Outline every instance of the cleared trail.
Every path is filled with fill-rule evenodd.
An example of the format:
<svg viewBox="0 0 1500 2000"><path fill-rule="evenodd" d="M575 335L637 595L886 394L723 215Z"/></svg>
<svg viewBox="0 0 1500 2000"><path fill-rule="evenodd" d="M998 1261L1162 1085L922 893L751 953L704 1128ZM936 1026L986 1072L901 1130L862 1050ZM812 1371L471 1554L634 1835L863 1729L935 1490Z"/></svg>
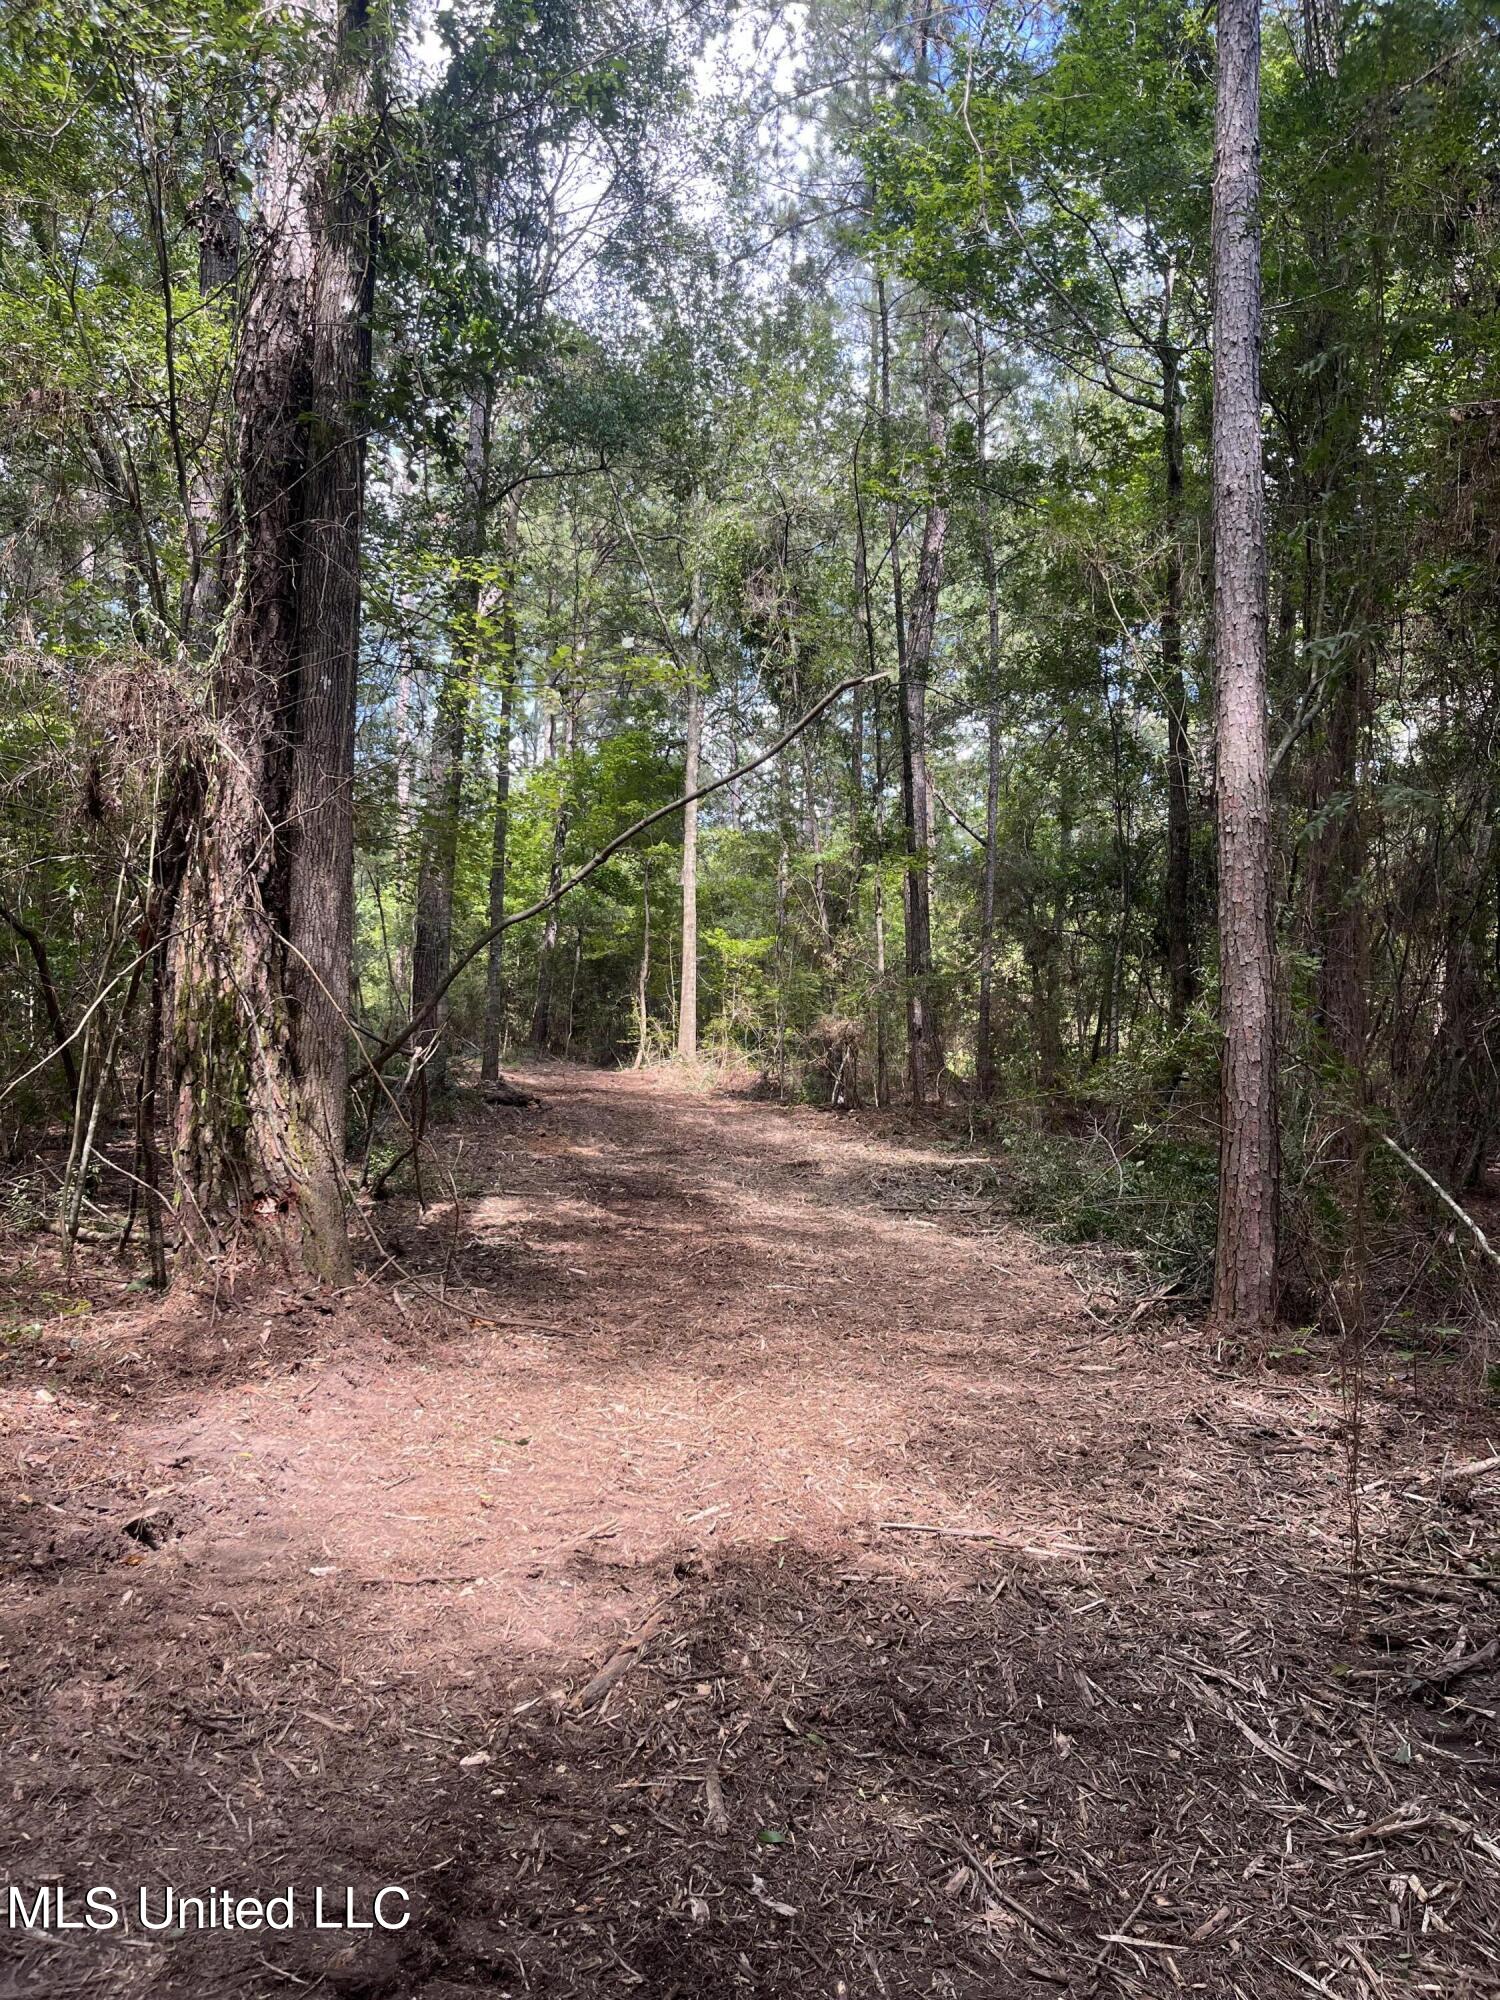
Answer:
<svg viewBox="0 0 1500 2000"><path fill-rule="evenodd" d="M406 1886L414 1914L404 1932L28 1938L0 1930L0 1993L471 1995L1201 1994L1254 1996L1500 1993L1500 1784L1494 1750L1496 1590L1497 1476L1440 1477L1447 1440L1404 1399L1368 1401L1359 1474L1366 1563L1384 1579L1348 1603L1345 1414L1335 1382L1215 1370L1191 1326L1092 1314L1062 1263L998 1212L991 1163L881 1125L695 1092L666 1077L542 1065L523 1073L540 1111L466 1110L442 1137L454 1178L373 1218L399 1265L345 1297L111 1311L46 1336L0 1376L9 1563L3 1592L8 1878L254 1892Z"/></svg>

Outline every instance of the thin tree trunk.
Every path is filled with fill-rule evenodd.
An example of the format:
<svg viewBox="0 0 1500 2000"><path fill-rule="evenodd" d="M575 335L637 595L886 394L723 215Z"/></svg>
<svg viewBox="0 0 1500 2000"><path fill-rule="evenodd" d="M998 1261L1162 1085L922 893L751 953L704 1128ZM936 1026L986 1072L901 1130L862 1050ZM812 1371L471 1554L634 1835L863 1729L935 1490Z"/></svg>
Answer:
<svg viewBox="0 0 1500 2000"><path fill-rule="evenodd" d="M1179 356L1170 334L1170 279L1164 296L1161 353L1163 406L1163 451L1166 497L1166 542L1161 623L1162 692L1167 722L1167 807L1165 893L1165 919L1169 1024L1174 1032L1183 1027L1195 992L1191 931L1191 759L1182 648L1182 551L1183 471Z"/></svg>
<svg viewBox="0 0 1500 2000"><path fill-rule="evenodd" d="M1130 865L1128 803L1125 795L1121 747L1121 729L1117 705L1109 702L1111 735L1113 812L1120 901L1119 917L1112 952L1108 991L1108 1029L1104 1048L1110 1057L1118 1055L1124 961L1133 901L1133 883Z"/></svg>
<svg viewBox="0 0 1500 2000"><path fill-rule="evenodd" d="M694 800L684 808L681 872L681 998L679 1007L677 1045L678 1055L690 1060L696 1058L698 1046L698 865L697 858L698 806ZM703 691L696 664L687 688L685 771L684 792L698 789L703 711ZM701 593L701 582L694 573L694 601L697 606ZM701 606L695 617L695 627L701 620Z"/></svg>
<svg viewBox="0 0 1500 2000"><path fill-rule="evenodd" d="M539 948L536 991L531 1028L531 1044L539 1050L545 1050L552 1039L552 993L554 965L559 936L559 906L555 904L548 910ZM556 894L562 883L564 858L570 815L565 779L554 816L548 894ZM571 703L566 711L562 756L570 758L574 740L574 712ZM556 717L551 725L555 748Z"/></svg>
<svg viewBox="0 0 1500 2000"><path fill-rule="evenodd" d="M422 808L412 947L410 1009L414 1016L442 986L451 963L453 895L462 801L469 689L466 677L455 667L444 673L434 719ZM447 1078L446 1002L439 1005L420 1037L419 1046L427 1048L426 1086L431 1096L444 1090Z"/></svg>
<svg viewBox="0 0 1500 2000"><path fill-rule="evenodd" d="M779 1094L785 1097L787 1077L787 996L789 868L789 828L791 811L786 759L778 759L776 766L776 788L778 843L775 885L775 933L774 956L776 975L776 1065Z"/></svg>
<svg viewBox="0 0 1500 2000"><path fill-rule="evenodd" d="M1059 863L1050 923L1042 936L1040 978L1034 983L1034 995L1040 1000L1040 1017L1037 1024L1038 1083L1043 1092L1050 1094L1058 1088L1063 1063L1062 980L1069 893L1068 873L1071 866L1074 804L1066 782L1059 791L1058 810Z"/></svg>
<svg viewBox="0 0 1500 2000"><path fill-rule="evenodd" d="M573 1041L575 1006L578 982L581 964L584 930L581 920L575 930L575 945L569 989L565 1026L562 1041L563 1052L568 1055L571 1051Z"/></svg>
<svg viewBox="0 0 1500 2000"><path fill-rule="evenodd" d="M153 952L146 1042L142 1057L141 1085L137 1106L137 1150L144 1189L149 1266L153 1288L161 1290L167 1286L167 1272L163 1224L160 1156L157 1134L157 1098L165 977L164 953L158 944Z"/></svg>
<svg viewBox="0 0 1500 2000"><path fill-rule="evenodd" d="M1319 858L1322 887L1317 914L1320 954L1317 994L1318 1014L1338 1069L1333 1084L1334 1111L1330 1126L1330 1179L1346 1224L1343 1267L1336 1289L1336 1313L1343 1332L1353 1335L1363 1332L1366 1186L1369 1146L1367 1058L1369 957L1364 878L1366 847L1357 758L1366 702L1367 664L1363 642L1357 639L1331 706L1325 743L1326 772L1343 791L1342 803L1331 807Z"/></svg>
<svg viewBox="0 0 1500 2000"><path fill-rule="evenodd" d="M1000 604L988 484L987 429L989 416L983 327L975 323L976 380L976 426L979 463L979 515L982 565L986 594L987 625L986 780L986 812L981 916L978 1015L976 1030L976 1082L979 1098L986 1102L994 1096L995 1081L992 1015L1000 780L1001 727L1000 704Z"/></svg>
<svg viewBox="0 0 1500 2000"><path fill-rule="evenodd" d="M519 506L514 494L508 502L506 520L506 557L502 588L501 616L502 674L500 711L495 754L495 793L488 898L488 926L492 933L486 956L486 997L481 1072L483 1082L498 1082L506 1009L504 973L504 934L496 932L504 917L508 862L512 732L518 672L516 598L519 542Z"/></svg>
<svg viewBox="0 0 1500 2000"><path fill-rule="evenodd" d="M819 949L825 965L831 956L832 939L827 897L826 874L820 829L817 815L814 759L812 753L812 731L807 731L799 740L797 748L802 785L802 837L804 849L812 861L813 907L817 926ZM794 618L789 618L787 626L787 650L791 695L794 708L801 708L803 701L799 648Z"/></svg>
<svg viewBox="0 0 1500 2000"><path fill-rule="evenodd" d="M643 934L637 986L638 1039L637 1049L633 1067L637 1069L643 1067L647 1056L649 1030L648 997L650 966L650 930L649 857L642 855L642 908Z"/></svg>
<svg viewBox="0 0 1500 2000"><path fill-rule="evenodd" d="M911 821L917 844L912 856L909 955L916 1037L922 1047L923 1092L914 1101L925 1102L927 1088L939 1092L943 1059L934 988L931 904L934 855L935 799L928 773L926 703L943 570L949 512L939 486L927 508L907 634L904 698L901 709L904 759L910 773ZM947 420L942 407L939 367L941 324L936 312L924 315L921 347L924 407L934 480L943 481Z"/></svg>
<svg viewBox="0 0 1500 2000"><path fill-rule="evenodd" d="M70 1099L76 1099L79 1085L77 1066L45 943L38 931L4 903L0 901L0 916L26 943L36 967L38 984L53 1039L56 1056L64 1074Z"/></svg>
<svg viewBox="0 0 1500 2000"><path fill-rule="evenodd" d="M876 1051L874 1089L877 1108L890 1103L890 1043L887 1002L888 957L885 906L885 863L887 831L885 808L886 774L886 735L883 727L884 689L877 684L873 692L874 769L872 775L876 862L873 887L874 955L876 998Z"/></svg>
<svg viewBox="0 0 1500 2000"><path fill-rule="evenodd" d="M491 396L488 384L470 398L463 478L463 521L459 544L463 559L449 632L449 656L440 688L429 756L421 826L412 947L411 1014L419 1014L445 983L451 962L454 890L461 819L468 716L477 651L481 598L480 563L487 539L488 505L486 492L491 430ZM422 1035L422 1042L429 1050L425 1080L430 1096L446 1087L449 1054L445 1003L439 1003Z"/></svg>
<svg viewBox="0 0 1500 2000"><path fill-rule="evenodd" d="M936 495L928 507L910 621L904 615L899 549L900 521L894 504L889 511L890 556L898 661L898 718L906 863L903 890L905 945L908 1076L913 1104L927 1104L942 1065L933 1015L930 901L930 809L926 762L925 697L942 571L948 512ZM936 315L929 314L923 324L924 395L935 476L939 476L946 431L935 376L939 330ZM876 286L881 340L881 406L883 451L889 468L891 433L890 326L883 279Z"/></svg>
<svg viewBox="0 0 1500 2000"><path fill-rule="evenodd" d="M1270 905L1271 839L1266 712L1265 541L1259 367L1261 329L1259 194L1260 0L1220 0L1217 24L1217 89L1212 231L1214 589L1222 1048L1219 1207L1212 1318L1223 1332L1254 1341L1270 1326L1275 1311L1277 1248L1277 1152L1273 942Z"/></svg>

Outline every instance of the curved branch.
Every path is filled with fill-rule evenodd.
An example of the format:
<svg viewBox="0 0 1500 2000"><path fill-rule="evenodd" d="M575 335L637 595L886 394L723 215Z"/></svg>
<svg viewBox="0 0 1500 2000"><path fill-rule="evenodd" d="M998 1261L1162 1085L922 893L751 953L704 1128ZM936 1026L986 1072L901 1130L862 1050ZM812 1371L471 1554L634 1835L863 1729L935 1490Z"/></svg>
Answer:
<svg viewBox="0 0 1500 2000"><path fill-rule="evenodd" d="M838 684L760 754L735 769L643 815L602 847L557 889L482 933L460 956L422 1008L401 1030L368 1055L353 1081L378 1072L434 1015L452 985L479 953L506 930L540 915L561 901L643 831L687 806L741 779L774 758L845 694L873 683L895 678L891 670L853 677Z"/></svg>

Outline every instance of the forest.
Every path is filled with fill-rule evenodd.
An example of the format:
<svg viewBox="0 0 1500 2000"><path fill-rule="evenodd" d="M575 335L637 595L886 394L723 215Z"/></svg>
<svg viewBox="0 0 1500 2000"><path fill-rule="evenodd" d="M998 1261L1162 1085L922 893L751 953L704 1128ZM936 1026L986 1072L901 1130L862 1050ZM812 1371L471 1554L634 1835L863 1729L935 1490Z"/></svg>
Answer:
<svg viewBox="0 0 1500 2000"><path fill-rule="evenodd" d="M1500 1995L1500 21L1476 0L6 0L0 14L0 1627L5 1755L0 1995L942 1996L1211 1994L1229 2000Z"/></svg>

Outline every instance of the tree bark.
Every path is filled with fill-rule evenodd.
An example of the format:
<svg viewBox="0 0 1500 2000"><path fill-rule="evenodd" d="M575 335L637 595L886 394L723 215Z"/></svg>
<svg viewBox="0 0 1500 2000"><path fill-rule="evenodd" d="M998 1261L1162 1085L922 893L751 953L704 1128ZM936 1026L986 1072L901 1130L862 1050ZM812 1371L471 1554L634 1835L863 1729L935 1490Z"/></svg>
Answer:
<svg viewBox="0 0 1500 2000"><path fill-rule="evenodd" d="M644 1066L648 1050L649 1032L650 922L649 876L650 870L649 852L642 855L642 947L637 980L637 1016L638 1034L637 1047L633 1068L638 1069Z"/></svg>
<svg viewBox="0 0 1500 2000"><path fill-rule="evenodd" d="M310 14L327 39L324 72L287 102L269 139L256 230L258 252L233 375L235 511L228 620L208 691L217 740L206 771L197 840L182 885L172 967L173 1156L178 1206L189 1265L230 1252L341 1283L350 1277L344 1174L352 908L352 767L374 203L361 124L371 102L370 41L363 0Z"/></svg>
<svg viewBox="0 0 1500 2000"><path fill-rule="evenodd" d="M537 981L530 1036L532 1044L538 1050L547 1050L552 1038L552 1000L553 978L560 923L558 905L554 903L547 913L538 954ZM561 886L566 842L570 821L569 803L565 779L554 815L548 890L549 895L555 895ZM574 742L575 711L570 700L566 711L562 756L570 759ZM555 759L557 719L554 715L550 723Z"/></svg>
<svg viewBox="0 0 1500 2000"><path fill-rule="evenodd" d="M989 416L983 328L976 326L976 422L979 480L978 506L983 577L986 591L986 811L981 916L978 1015L976 1029L976 1085L979 1098L987 1102L994 1096L995 1080L992 1014L1001 754L1000 677L1000 603L988 484L987 429Z"/></svg>
<svg viewBox="0 0 1500 2000"><path fill-rule="evenodd" d="M1271 840L1266 713L1265 539L1259 365L1261 331L1259 201L1260 0L1220 0L1212 228L1214 597L1222 1043L1219 1208L1212 1319L1228 1335L1254 1341L1270 1326L1275 1312L1278 1181L1274 1028L1274 963L1270 900Z"/></svg>
<svg viewBox="0 0 1500 2000"><path fill-rule="evenodd" d="M480 565L487 540L488 504L486 492L491 430L491 395L487 384L470 398L463 476L463 516L459 541L461 564L449 634L449 655L440 688L429 756L421 824L412 952L411 1015L416 1016L445 984L451 960L454 898L470 701L477 652L481 601ZM427 1089L434 1094L446 1088L449 1053L445 1003L438 1003L424 1032Z"/></svg>
<svg viewBox="0 0 1500 2000"><path fill-rule="evenodd" d="M492 934L486 956L486 998L481 1071L483 1082L498 1082L506 1007L503 961L504 934L497 929L504 917L508 861L512 732L518 669L516 601L519 543L519 504L513 494L507 506L505 534L505 566L502 584L501 619L502 674L500 715L495 752L495 793L488 898L488 926Z"/></svg>
<svg viewBox="0 0 1500 2000"><path fill-rule="evenodd" d="M936 488L927 508L908 627L901 709L904 789L907 817L910 892L907 933L911 1035L921 1057L913 1072L913 1102L926 1102L928 1090L938 1091L943 1059L933 980L931 902L935 809L927 762L926 700L943 574L949 512L940 486L945 475L946 427L939 371L941 321L930 309L923 318L921 348L925 420Z"/></svg>
<svg viewBox="0 0 1500 2000"><path fill-rule="evenodd" d="M893 504L888 517L898 676L898 732L906 870L903 881L908 1073L910 1095L915 1106L927 1104L942 1067L933 1009L929 831L931 816L926 759L926 688L942 575L948 509L935 493L927 510L910 618L905 617L899 552L900 520ZM923 390L929 442L934 452L933 477L939 479L947 432L935 375L940 329L936 313L924 317L922 338ZM881 342L881 408L883 453L889 470L891 447L890 314L882 280L876 285Z"/></svg>
<svg viewBox="0 0 1500 2000"><path fill-rule="evenodd" d="M1166 533L1161 624L1162 691L1167 723L1167 813L1164 900L1169 1025L1174 1032L1184 1027L1196 988L1192 957L1191 918L1191 759L1182 648L1182 552L1183 472L1180 359L1170 331L1170 284L1165 294L1161 348Z"/></svg>
<svg viewBox="0 0 1500 2000"><path fill-rule="evenodd" d="M677 1054L690 1060L696 1058L698 1046L698 934L697 911L698 881L697 855L698 805L692 800L684 807L681 873L681 990L678 1019ZM695 663L687 688L686 707L685 792L695 792L699 783L703 705L703 691ZM695 607L701 594L701 581L695 572L694 581ZM699 608L693 624L702 621Z"/></svg>

